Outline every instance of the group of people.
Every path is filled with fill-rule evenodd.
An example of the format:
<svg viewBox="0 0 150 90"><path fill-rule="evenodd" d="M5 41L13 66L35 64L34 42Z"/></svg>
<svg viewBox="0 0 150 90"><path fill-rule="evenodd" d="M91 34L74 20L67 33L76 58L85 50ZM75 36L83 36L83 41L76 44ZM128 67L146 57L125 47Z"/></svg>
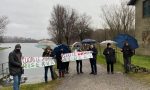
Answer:
<svg viewBox="0 0 150 90"><path fill-rule="evenodd" d="M22 65L21 59L22 55L21 50L21 45L19 44L18 43L15 47L14 51L10 52L9 57L9 71L11 76L12 74L14 82L13 83L13 90L19 90L20 83L21 77L21 76L24 72ZM61 78L65 76L65 74L68 74L69 72L69 62L62 62L62 55L66 53L64 50L65 49L61 49L56 55L51 48L51 47L48 46L48 47L44 49L44 51L42 55L42 57L54 57L56 59L58 72L59 73L59 77ZM104 49L103 54L105 55L107 66L107 73L110 74L110 73L113 74L114 72L114 64L116 61L115 49L112 48L111 43L108 43L106 48ZM123 53L124 63L125 73L128 73L130 70L131 61L131 57L134 53L133 51L127 42L125 42L124 46L121 50ZM92 53L93 58L90 58L91 72L90 74L97 75L97 66L96 61L98 52L95 46L94 45L90 45L88 49L85 50L87 51L91 51ZM45 72L44 77L45 79L45 83L49 82L48 81L48 69L50 69L52 81L53 80L55 79L53 66L45 66L44 68ZM81 74L83 73L82 66L82 60L76 60L76 68L77 74ZM82 46L77 45L74 50L75 52L79 52L83 51L81 47ZM71 50L68 51L71 52Z"/></svg>
<svg viewBox="0 0 150 90"><path fill-rule="evenodd" d="M91 72L90 74L92 74L96 75L97 74L97 70L96 61L98 51L97 50L94 45L90 45L88 49L86 50L88 51L92 51L92 54L93 58L90 58ZM76 60L76 68L77 74L82 74L83 73L82 68L82 60ZM80 52L84 50L81 49L81 46L77 45L75 50L76 52Z"/></svg>
<svg viewBox="0 0 150 90"><path fill-rule="evenodd" d="M55 56L57 64L57 68L59 71L59 76L60 78L66 76L64 75L69 73L69 62L62 62L61 58L62 60L62 55L66 53L62 48L59 53L58 51L57 55L56 53ZM93 58L90 58L91 69L91 73L89 74L93 74L96 75L97 74L96 59L97 54L97 50L94 45L90 45L90 48L89 46L88 51L92 51ZM76 60L76 68L77 74L82 74L83 73L82 66L82 60ZM81 46L78 45L74 48L76 49L72 52L79 52L83 51L81 47ZM69 53L71 53L71 51L69 48Z"/></svg>
<svg viewBox="0 0 150 90"><path fill-rule="evenodd" d="M106 48L104 50L103 54L105 55L107 66L107 72L108 74L111 73L113 74L114 72L114 65L116 62L116 60L115 49L113 49L111 43L108 43ZM124 67L124 71L126 71L123 73L127 73L130 72L131 68L131 58L135 53L135 52L130 46L127 41L126 43L125 41L123 48L122 47L121 51L123 54Z"/></svg>

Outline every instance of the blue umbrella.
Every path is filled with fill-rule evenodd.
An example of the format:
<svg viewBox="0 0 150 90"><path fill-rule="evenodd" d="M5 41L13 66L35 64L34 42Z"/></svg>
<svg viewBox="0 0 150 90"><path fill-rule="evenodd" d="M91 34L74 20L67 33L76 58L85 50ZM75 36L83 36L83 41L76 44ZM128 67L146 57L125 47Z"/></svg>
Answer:
<svg viewBox="0 0 150 90"><path fill-rule="evenodd" d="M133 37L127 34L120 34L114 38L114 41L117 42L117 46L120 48L123 48L125 42L128 42L131 48L134 49L138 48L139 46L137 40Z"/></svg>
<svg viewBox="0 0 150 90"><path fill-rule="evenodd" d="M61 44L54 48L54 51L53 51L55 55L58 55L62 52L60 52L62 48L64 53L69 53L69 47L67 45Z"/></svg>
<svg viewBox="0 0 150 90"><path fill-rule="evenodd" d="M84 44L92 44L96 43L96 40L90 39L84 39L84 41L83 39L81 43Z"/></svg>

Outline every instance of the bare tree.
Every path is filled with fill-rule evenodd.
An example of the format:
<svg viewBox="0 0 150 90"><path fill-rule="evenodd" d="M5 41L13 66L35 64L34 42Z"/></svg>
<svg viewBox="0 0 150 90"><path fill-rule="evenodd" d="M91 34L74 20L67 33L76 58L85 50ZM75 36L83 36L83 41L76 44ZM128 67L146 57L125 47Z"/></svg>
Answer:
<svg viewBox="0 0 150 90"><path fill-rule="evenodd" d="M52 34L52 36L58 44L61 44L62 43L64 38L63 37L63 30L65 26L64 24L64 20L66 11L64 7L59 5L58 5L53 8L53 12L51 14L51 18L49 22L50 22L50 26L48 27L48 31L51 36Z"/></svg>
<svg viewBox="0 0 150 90"><path fill-rule="evenodd" d="M5 16L0 16L0 42L2 42L3 34L6 29L5 30L7 23L8 25L8 18Z"/></svg>
<svg viewBox="0 0 150 90"><path fill-rule="evenodd" d="M78 23L76 25L77 30L76 28L77 32L78 37L79 36L80 41L82 41L86 36L91 37L89 35L93 33L91 33L92 29L90 27L90 23L91 17L90 17L85 14L84 14L80 16L78 20Z"/></svg>
<svg viewBox="0 0 150 90"><path fill-rule="evenodd" d="M52 35L53 38L58 44L65 43L69 45L73 41L78 37L81 40L87 36L90 36L92 29L89 27L90 17L85 14L80 16L76 11L76 10L59 5L58 5L53 8L53 12L51 14L52 17L49 22L50 22L50 26L48 28L49 34Z"/></svg>
<svg viewBox="0 0 150 90"><path fill-rule="evenodd" d="M106 25L108 26L106 28L110 29L110 33L108 33L111 38L112 38L118 34L121 33L128 33L135 29L135 11L133 7L131 7L127 6L127 0L125 1L122 0L120 4L121 5L106 6L101 8L102 13L102 17L101 17L104 21L105 25ZM134 35L134 34L135 33L131 34Z"/></svg>
<svg viewBox="0 0 150 90"><path fill-rule="evenodd" d="M66 14L65 13L65 18L64 19L65 23L64 26L65 24L64 33L65 40L68 45L71 43L71 38L72 40L71 36L73 35L73 32L75 32L75 29L78 18L78 16L75 10L73 9L70 10L68 7Z"/></svg>

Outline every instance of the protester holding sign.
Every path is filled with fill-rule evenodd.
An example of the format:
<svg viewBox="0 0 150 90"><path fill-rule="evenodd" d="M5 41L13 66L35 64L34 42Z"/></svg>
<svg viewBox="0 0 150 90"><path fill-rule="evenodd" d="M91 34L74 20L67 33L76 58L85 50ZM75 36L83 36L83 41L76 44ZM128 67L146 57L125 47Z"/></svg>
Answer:
<svg viewBox="0 0 150 90"><path fill-rule="evenodd" d="M46 66L44 67L45 71L45 78L44 76L45 80L45 84L46 83L48 82L48 78L47 73L48 75L48 70L50 67L51 77L53 81L54 79L54 77L53 66ZM52 49L48 46L44 51L42 57L53 57Z"/></svg>
<svg viewBox="0 0 150 90"><path fill-rule="evenodd" d="M77 74L83 73L82 70L82 60L76 60L77 67L76 65ZM77 45L76 48L75 52L79 52L77 51L81 52L81 49L79 45ZM79 68L79 64L80 66L80 71Z"/></svg>
<svg viewBox="0 0 150 90"><path fill-rule="evenodd" d="M98 75L97 74L97 67L96 62L97 54L97 50L94 45L90 45L89 51L92 51L93 58L90 58L91 69L91 73L90 74Z"/></svg>
<svg viewBox="0 0 150 90"><path fill-rule="evenodd" d="M20 86L21 75L24 73L22 66L21 58L22 56L21 49L21 45L19 44L18 43L15 47L14 51L12 51L9 55L9 71L11 76L12 74L13 78L13 82L14 80L13 85L13 90L19 90Z"/></svg>

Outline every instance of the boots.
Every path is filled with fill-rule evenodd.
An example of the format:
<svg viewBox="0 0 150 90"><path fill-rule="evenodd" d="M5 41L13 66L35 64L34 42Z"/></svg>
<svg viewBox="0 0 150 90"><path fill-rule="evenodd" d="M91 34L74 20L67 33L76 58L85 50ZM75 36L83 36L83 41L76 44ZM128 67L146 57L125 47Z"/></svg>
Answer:
<svg viewBox="0 0 150 90"><path fill-rule="evenodd" d="M59 78L64 77L64 71L59 71Z"/></svg>
<svg viewBox="0 0 150 90"><path fill-rule="evenodd" d="M64 71L62 71L62 77L64 77Z"/></svg>
<svg viewBox="0 0 150 90"><path fill-rule="evenodd" d="M61 78L61 71L59 71L59 78Z"/></svg>

